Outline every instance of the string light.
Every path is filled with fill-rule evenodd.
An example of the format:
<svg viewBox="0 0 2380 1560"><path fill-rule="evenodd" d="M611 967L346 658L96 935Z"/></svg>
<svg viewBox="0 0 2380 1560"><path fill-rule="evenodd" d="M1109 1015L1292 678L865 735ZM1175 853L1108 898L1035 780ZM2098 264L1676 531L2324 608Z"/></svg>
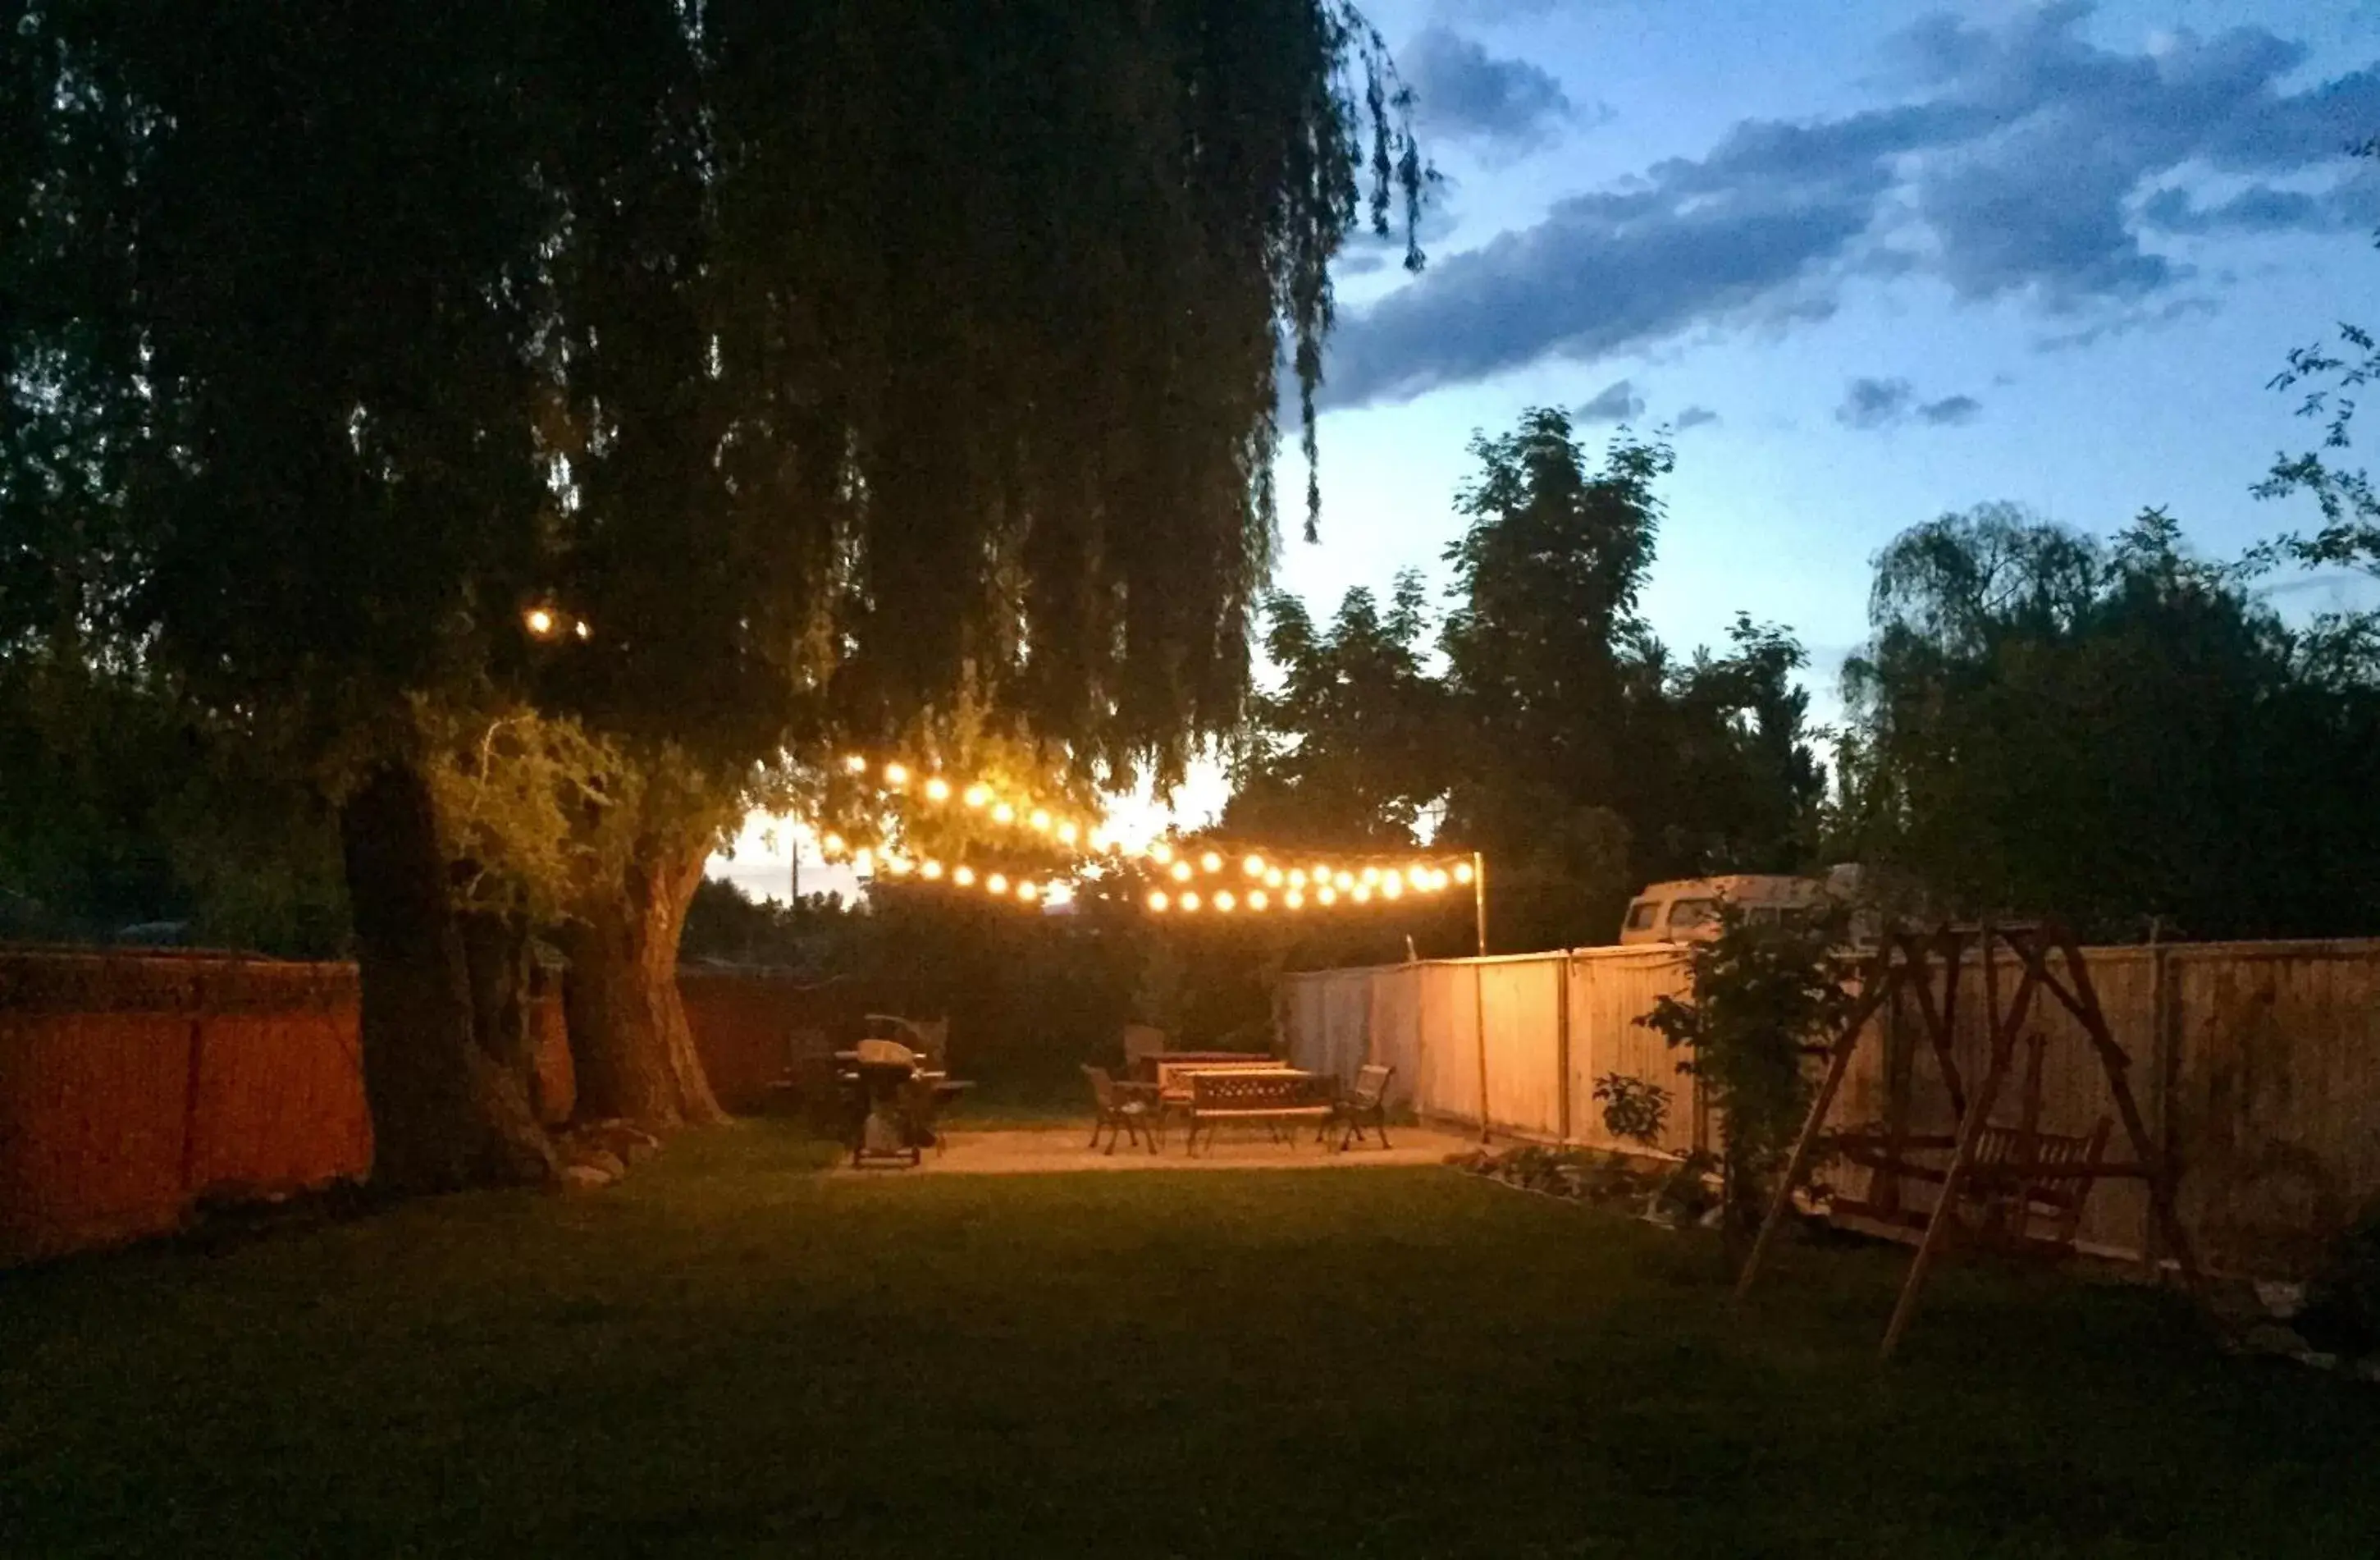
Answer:
<svg viewBox="0 0 2380 1560"><path fill-rule="evenodd" d="M1268 895L1261 889L1255 889L1248 892L1246 902L1248 908L1255 911L1262 911L1269 908Z"/></svg>
<svg viewBox="0 0 2380 1560"><path fill-rule="evenodd" d="M1079 832L1076 825L1070 822L1061 822L1057 827L1057 836L1062 844L1070 847L1075 844L1079 836Z"/></svg>
<svg viewBox="0 0 2380 1560"><path fill-rule="evenodd" d="M1050 833L1053 825L1051 815L1045 810L1038 809L1031 813L1027 823L1034 831L1041 833Z"/></svg>
<svg viewBox="0 0 2380 1560"><path fill-rule="evenodd" d="M1250 877L1260 878L1265 875L1266 864L1263 858L1257 854L1249 854L1244 860L1242 864L1245 874Z"/></svg>
<svg viewBox="0 0 2380 1560"><path fill-rule="evenodd" d="M1177 861L1172 866L1171 876L1177 882L1189 882L1193 875L1193 870L1188 862Z"/></svg>
<svg viewBox="0 0 2380 1560"><path fill-rule="evenodd" d="M1374 885L1379 883L1381 876L1380 870L1376 866L1366 866L1361 871L1361 882L1367 885Z"/></svg>
<svg viewBox="0 0 2380 1560"><path fill-rule="evenodd" d="M1342 870L1330 880L1341 892L1347 892L1356 885L1354 873Z"/></svg>
<svg viewBox="0 0 2380 1560"><path fill-rule="evenodd" d="M548 608L540 606L531 608L524 614L524 623L529 633L538 638L549 637L555 629L556 620L554 614Z"/></svg>
<svg viewBox="0 0 2380 1560"><path fill-rule="evenodd" d="M1468 884L1474 881L1474 868L1470 862L1466 861L1458 864L1453 870L1453 880L1458 884Z"/></svg>
<svg viewBox="0 0 2380 1560"><path fill-rule="evenodd" d="M1148 858L1161 866L1172 861L1174 854L1172 845L1161 839L1154 842L1148 847Z"/></svg>
<svg viewBox="0 0 2380 1560"><path fill-rule="evenodd" d="M1179 897L1178 904L1183 910L1196 912L1200 907L1200 896L1194 891L1184 891Z"/></svg>
<svg viewBox="0 0 2380 1560"><path fill-rule="evenodd" d="M845 848L845 842L843 836L835 833L829 833L821 837L820 844L822 853L830 857L842 855Z"/></svg>
<svg viewBox="0 0 2380 1560"><path fill-rule="evenodd" d="M925 788L925 793L929 800L938 803L946 801L951 795L951 787L948 781L940 776L935 776L929 780Z"/></svg>
<svg viewBox="0 0 2380 1560"><path fill-rule="evenodd" d="M1009 803L1003 800L994 805L991 814L995 822L1005 824L1014 822L1015 814L1014 807Z"/></svg>
<svg viewBox="0 0 2380 1560"><path fill-rule="evenodd" d="M1399 898L1403 891L1404 880L1397 874L1390 873L1384 877L1378 886L1379 892L1384 898L1391 900Z"/></svg>
<svg viewBox="0 0 2380 1560"><path fill-rule="evenodd" d="M1327 907L1335 904L1339 894L1334 886L1326 883L1318 889L1317 896L1318 904Z"/></svg>
<svg viewBox="0 0 2380 1560"><path fill-rule="evenodd" d="M1202 855L1200 865L1207 873L1213 874L1221 871L1222 859L1220 853L1210 850Z"/></svg>
<svg viewBox="0 0 2380 1560"><path fill-rule="evenodd" d="M985 886L989 892L994 895L1004 895L1008 889L1008 881L1004 874L994 872L985 880Z"/></svg>
<svg viewBox="0 0 2380 1560"><path fill-rule="evenodd" d="M847 773L856 775L866 774L868 767L868 760L861 755L854 754L846 757L844 761L844 767Z"/></svg>
<svg viewBox="0 0 2380 1560"><path fill-rule="evenodd" d="M1267 887L1279 888L1284 884L1284 874L1280 868L1270 868L1263 875Z"/></svg>
<svg viewBox="0 0 2380 1560"><path fill-rule="evenodd" d="M1032 903L1046 892L1030 881L1021 881L1015 886L1015 896L1022 902L1028 904Z"/></svg>
<svg viewBox="0 0 2380 1560"><path fill-rule="evenodd" d="M929 881L940 881L944 875L944 866L938 860L929 859L922 864L920 871L923 877Z"/></svg>
<svg viewBox="0 0 2380 1560"><path fill-rule="evenodd" d="M1283 901L1286 908L1295 911L1303 908L1305 902L1303 891L1293 888L1286 895Z"/></svg>
<svg viewBox="0 0 2380 1560"><path fill-rule="evenodd" d="M1307 873L1302 869L1296 869L1288 872L1288 884L1293 889L1303 889L1308 882Z"/></svg>
<svg viewBox="0 0 2380 1560"><path fill-rule="evenodd" d="M952 880L956 885L964 887L972 885L976 880L976 875L972 868L965 865L959 865L952 871Z"/></svg>
<svg viewBox="0 0 2380 1560"><path fill-rule="evenodd" d="M1368 903L1372 896L1373 892L1371 884L1359 882L1354 885L1351 896L1354 903L1359 904Z"/></svg>
<svg viewBox="0 0 2380 1560"><path fill-rule="evenodd" d="M883 780L888 786L898 788L905 786L910 774L905 766L896 762L885 763L882 772Z"/></svg>
<svg viewBox="0 0 2380 1560"><path fill-rule="evenodd" d="M1236 901L1231 890L1218 890L1213 896L1213 908L1219 912L1229 913L1236 908Z"/></svg>
<svg viewBox="0 0 2380 1560"><path fill-rule="evenodd" d="M965 804L971 809L980 810L990 804L992 795L990 787L980 783L968 786L964 795Z"/></svg>

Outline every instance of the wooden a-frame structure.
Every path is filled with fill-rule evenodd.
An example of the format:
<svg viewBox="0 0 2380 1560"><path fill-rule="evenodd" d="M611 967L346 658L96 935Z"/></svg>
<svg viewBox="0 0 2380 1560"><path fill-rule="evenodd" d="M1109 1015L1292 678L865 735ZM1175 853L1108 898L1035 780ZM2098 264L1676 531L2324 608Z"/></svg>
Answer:
<svg viewBox="0 0 2380 1560"><path fill-rule="evenodd" d="M2159 1234L2185 1285L2195 1294L2202 1281L2193 1249L2175 1210L2173 1164L2153 1141L2128 1079L2131 1057L2110 1031L2081 950L2070 933L2052 924L1986 924L1923 930L1891 927L1862 968L1860 991L1828 1047L1827 1070L1738 1283L1738 1298L1748 1293L1823 1140L1827 1118L1870 1022L1908 996L1932 1051L1957 1126L1952 1137L1924 1139L1893 1123L1881 1130L1834 1135L1863 1146L1860 1160L1875 1167L1891 1204L1902 1175L1936 1182L1940 1187L1882 1344L1882 1357L1891 1357L1912 1320L1923 1284L1958 1221L1961 1200L1985 1180L2016 1187L2020 1208L2030 1188L2064 1184L2077 1200L2098 1177L2144 1180ZM2087 1154L2044 1155L2036 1125L2041 1039L2033 1035L2025 1126L2013 1131L1990 1121L2034 1005L2046 993L2073 1016L2097 1058L2134 1158L2116 1164L2098 1157L2105 1124ZM1989 1049L1985 1074L1969 1095L1953 1050L1961 964L1973 954L1979 962ZM1948 1167L1931 1170L1908 1157L1911 1148L1949 1148ZM2019 979L2003 1004L1999 979L2001 953L2012 957Z"/></svg>

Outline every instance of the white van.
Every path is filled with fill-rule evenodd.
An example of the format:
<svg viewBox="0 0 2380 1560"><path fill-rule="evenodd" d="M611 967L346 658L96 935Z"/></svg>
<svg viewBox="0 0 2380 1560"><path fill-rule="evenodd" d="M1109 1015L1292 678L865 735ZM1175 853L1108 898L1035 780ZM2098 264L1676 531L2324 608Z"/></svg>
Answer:
<svg viewBox="0 0 2380 1560"><path fill-rule="evenodd" d="M1856 892L1856 869L1836 867L1826 877L1764 874L1737 874L1650 884L1632 901L1624 916L1618 941L1623 945L1707 940L1718 933L1719 904L1723 901L1741 907L1754 923L1781 921L1786 916L1817 909L1832 899L1847 898Z"/></svg>

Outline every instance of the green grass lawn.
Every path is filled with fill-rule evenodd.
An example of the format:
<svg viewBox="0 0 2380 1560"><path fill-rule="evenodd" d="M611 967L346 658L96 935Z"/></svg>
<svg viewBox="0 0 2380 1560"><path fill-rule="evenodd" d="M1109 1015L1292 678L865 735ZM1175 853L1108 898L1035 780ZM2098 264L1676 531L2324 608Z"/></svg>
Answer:
<svg viewBox="0 0 2380 1560"><path fill-rule="evenodd" d="M682 1142L612 1193L462 1197L205 1253L159 1249L0 1277L0 1553L482 1554L2369 1554L2380 1550L2380 1391L2207 1352L2176 1307L2154 1295L1978 1269L1945 1271L1898 1366L1872 1359L1902 1261L1895 1250L1792 1249L1749 1311L1729 1299L1711 1244L1438 1171L825 1178L816 1151L781 1129L751 1126Z"/></svg>

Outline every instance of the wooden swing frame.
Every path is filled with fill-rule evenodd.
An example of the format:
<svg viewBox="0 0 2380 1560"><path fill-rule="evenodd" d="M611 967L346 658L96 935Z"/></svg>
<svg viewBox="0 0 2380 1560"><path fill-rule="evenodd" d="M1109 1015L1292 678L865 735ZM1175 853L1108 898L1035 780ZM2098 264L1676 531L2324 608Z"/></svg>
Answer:
<svg viewBox="0 0 2380 1560"><path fill-rule="evenodd" d="M2144 1180L2159 1232L2185 1286L2197 1295L2203 1285L2192 1245L2175 1211L2173 1165L2150 1136L2128 1079L2131 1058L2110 1030L2082 952L2070 934L2057 925L1984 925L1888 929L1862 969L1861 991L1828 1049L1828 1066L1737 1285L1738 1298L1747 1295L1820 1145L1830 1138L1876 1176L1861 1212L1917 1225L1918 1218L1899 1214L1899 1186L1903 1177L1936 1182L1939 1188L1881 1346L1881 1357L1892 1357L1913 1318L1922 1286L1959 1220L1961 1200L1995 1198L2016 1220L2014 1247L2070 1250L2084 1197L2100 1178ZM2027 1077L2020 1127L1995 1127L1990 1120L2037 998L2046 993L2072 1016L2090 1043L2134 1155L2128 1163L2105 1159L2106 1119L2088 1140L2038 1132L2043 1036L2026 1034ZM1951 1136L1912 1134L1905 1130L1906 1079L1896 1080L1883 1127L1829 1135L1824 1124L1872 1018L1898 1009L1904 994L1916 1009L1958 1125ZM1978 955L1990 1053L1985 1075L1969 1096L1953 1051L1961 968L1971 951ZM2026 1229L2034 1205L2043 1201L2059 1213L2061 1240L2029 1241ZM2020 976L2007 1003L2001 1001L1998 953L2012 955ZM1910 1151L1948 1148L1951 1158L1941 1170L1911 1159Z"/></svg>

